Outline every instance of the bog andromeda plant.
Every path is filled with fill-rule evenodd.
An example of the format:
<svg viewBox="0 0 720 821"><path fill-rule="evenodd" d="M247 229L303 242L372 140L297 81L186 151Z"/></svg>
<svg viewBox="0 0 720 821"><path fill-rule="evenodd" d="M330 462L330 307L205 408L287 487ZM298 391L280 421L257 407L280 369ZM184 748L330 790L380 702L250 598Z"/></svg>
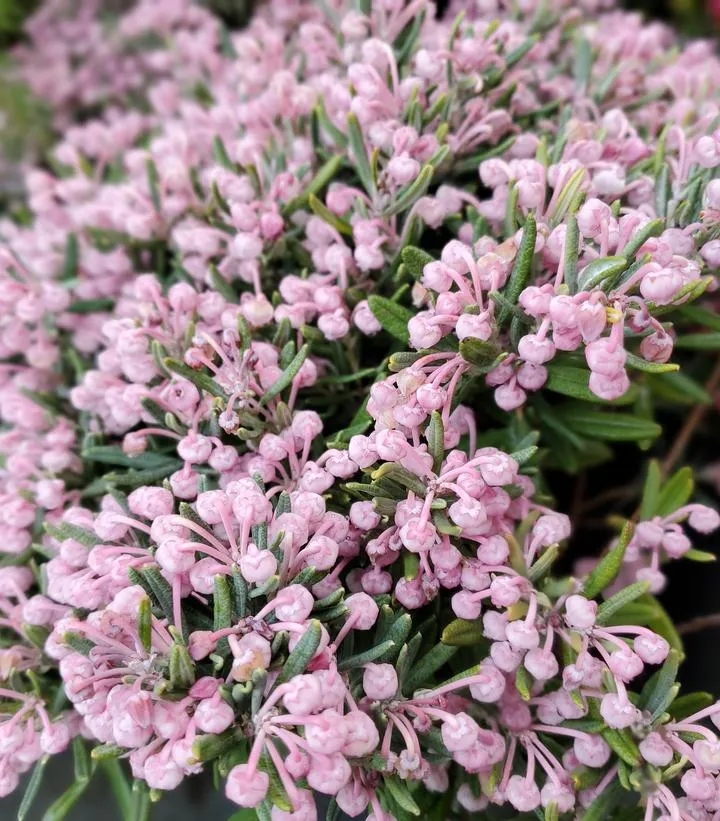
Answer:
<svg viewBox="0 0 720 821"><path fill-rule="evenodd" d="M426 0L275 0L257 6L247 28L234 32L190 0L142 0L119 19L100 18L98 4L50 1L30 19L16 70L53 108L58 142L0 223L0 453L0 796L24 788L19 817L29 819L49 756L73 748L76 780L45 812L47 821L66 817L97 769L110 778L124 821L141 821L162 793L205 771L238 807L235 820L306 821L343 814L377 820L514 818L709 821L720 811L720 702L680 687L681 638L657 600L672 560L713 559L692 542L720 525L720 516L693 496L692 472L678 461L719 379L720 321L712 306L720 255L720 64L707 43L677 44L669 31L596 0L477 0L439 10ZM589 495L602 462L633 489L626 463L641 467L636 498L609 518L616 533L593 559L555 494L564 473L583 471Z"/></svg>

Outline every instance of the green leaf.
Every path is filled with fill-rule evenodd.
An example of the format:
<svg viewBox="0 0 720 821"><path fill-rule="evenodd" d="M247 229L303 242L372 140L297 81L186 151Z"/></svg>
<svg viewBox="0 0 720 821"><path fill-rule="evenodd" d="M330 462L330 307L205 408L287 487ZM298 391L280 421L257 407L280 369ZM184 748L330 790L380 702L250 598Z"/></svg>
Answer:
<svg viewBox="0 0 720 821"><path fill-rule="evenodd" d="M717 560L717 556L711 552L699 550L691 547L687 552L683 554L683 558L702 563L709 563Z"/></svg>
<svg viewBox="0 0 720 821"><path fill-rule="evenodd" d="M217 574L214 579L213 606L213 628L215 631L232 626L232 595L227 575Z"/></svg>
<svg viewBox="0 0 720 821"><path fill-rule="evenodd" d="M609 256L596 259L583 268L578 277L578 286L580 291L591 290L601 285L604 291L614 280L628 266L628 259L622 256Z"/></svg>
<svg viewBox="0 0 720 821"><path fill-rule="evenodd" d="M89 782L91 775L91 770L90 759L85 742L81 737L78 736L73 739L71 744L74 764L74 775L76 783L85 783Z"/></svg>
<svg viewBox="0 0 720 821"><path fill-rule="evenodd" d="M656 423L633 415L628 413L609 411L608 412L586 408L581 405L567 405L556 410L557 417L572 431L592 439L604 441L639 441L656 439L662 432L662 428Z"/></svg>
<svg viewBox="0 0 720 821"><path fill-rule="evenodd" d="M578 816L581 821L605 821L611 817L613 811L621 802L626 794L618 778L614 778L590 804L581 816Z"/></svg>
<svg viewBox="0 0 720 821"><path fill-rule="evenodd" d="M119 446L93 446L82 449L81 456L83 460L124 467L140 469L156 469L172 463L174 467L178 460L165 454L153 452L146 452L131 456L124 453Z"/></svg>
<svg viewBox="0 0 720 821"><path fill-rule="evenodd" d="M704 709L714 703L716 699L711 693L703 692L694 692L676 698L668 708L668 713L676 720L680 720L688 717Z"/></svg>
<svg viewBox="0 0 720 821"><path fill-rule="evenodd" d="M169 679L171 687L174 689L184 690L192 686L195 680L195 671L193 661L186 647L178 642L174 642L170 650L169 667Z"/></svg>
<svg viewBox="0 0 720 821"><path fill-rule="evenodd" d="M641 696L641 705L649 711L655 719L669 704L667 697L672 687L676 682L680 662L682 657L680 652L675 649L671 649L662 666L653 677L655 680L646 692L644 687Z"/></svg>
<svg viewBox="0 0 720 821"><path fill-rule="evenodd" d="M322 637L322 624L316 619L312 619L309 623L302 636L288 656L286 661L277 677L273 686L276 687L303 673L317 651Z"/></svg>
<svg viewBox="0 0 720 821"><path fill-rule="evenodd" d="M60 280L66 282L77 278L78 274L79 247L77 237L75 233L69 233L67 237L66 245L62 269L60 276Z"/></svg>
<svg viewBox="0 0 720 821"><path fill-rule="evenodd" d="M628 351L626 359L627 366L640 371L657 374L677 372L680 368L679 364L674 363L662 363L650 362L629 352Z"/></svg>
<svg viewBox="0 0 720 821"><path fill-rule="evenodd" d="M361 182L368 194L374 195L376 188L369 158L367 152L362 131L359 123L354 113L349 113L347 120L347 134L353 162L355 170Z"/></svg>
<svg viewBox="0 0 720 821"><path fill-rule="evenodd" d="M682 335L678 336L675 342L675 346L679 349L688 350L711 350L713 351L720 350L720 331L708 332L693 334Z"/></svg>
<svg viewBox="0 0 720 821"><path fill-rule="evenodd" d="M573 70L574 79L578 87L585 87L589 82L592 74L593 56L592 47L588 39L582 36L577 36L575 40L575 58Z"/></svg>
<svg viewBox="0 0 720 821"><path fill-rule="evenodd" d="M434 257L423 250L413 246L407 246L401 250L401 258L411 276L418 280L422 277L425 265L434 261Z"/></svg>
<svg viewBox="0 0 720 821"><path fill-rule="evenodd" d="M415 664L410 672L404 685L403 690L406 695L412 694L415 690L427 683L433 675L437 671L453 657L459 648L442 641L433 647Z"/></svg>
<svg viewBox="0 0 720 821"><path fill-rule="evenodd" d="M48 808L43 817L42 821L60 821L65 818L80 798L88 786L87 782L74 784L70 787Z"/></svg>
<svg viewBox="0 0 720 821"><path fill-rule="evenodd" d="M694 481L692 468L687 466L678 470L662 487L653 515L664 517L669 515L688 503L694 491Z"/></svg>
<svg viewBox="0 0 720 821"><path fill-rule="evenodd" d="M426 163L422 168L416 178L410 183L398 191L396 198L383 210L382 216L386 218L410 209L415 202L426 193L430 185L434 173L434 169L433 165Z"/></svg>
<svg viewBox="0 0 720 821"><path fill-rule="evenodd" d="M413 815L417 816L421 816L421 810L412 797L405 782L394 776L384 775L383 782L385 787L394 801L397 803L400 808Z"/></svg>
<svg viewBox="0 0 720 821"><path fill-rule="evenodd" d="M354 669L378 660L397 647L396 643L391 640L386 640L363 652L341 659L338 663L338 671L344 671Z"/></svg>
<svg viewBox="0 0 720 821"><path fill-rule="evenodd" d="M103 769L112 789L118 808L122 817L123 821L137 821L137 817L133 811L133 795L127 779L124 773L121 765L117 758L107 758L102 763Z"/></svg>
<svg viewBox="0 0 720 821"><path fill-rule="evenodd" d="M654 516L657 508L662 480L662 475L660 465L658 460L654 459L649 461L647 475L644 486L642 500L639 513L639 517L641 521L648 520Z"/></svg>
<svg viewBox="0 0 720 821"><path fill-rule="evenodd" d="M557 558L560 551L558 544L554 544L547 547L540 557L536 560L528 570L528 577L531 581L535 582L543 577L548 571Z"/></svg>
<svg viewBox="0 0 720 821"><path fill-rule="evenodd" d="M17 821L24 821L36 797L43 779L45 769L50 757L49 755L43 755L36 763L29 779L21 802L17 812Z"/></svg>
<svg viewBox="0 0 720 821"><path fill-rule="evenodd" d="M174 613L172 597L172 589L170 585L164 577L158 566L150 565L142 568L136 572L142 581L146 591L150 593L159 606L163 614L170 624L174 623ZM180 629L180 624L176 626Z"/></svg>
<svg viewBox="0 0 720 821"><path fill-rule="evenodd" d="M649 582L643 581L633 583L626 587L607 599L599 605L596 616L596 624L601 625L607 624L614 614L631 602L648 592L649 586Z"/></svg>
<svg viewBox="0 0 720 821"><path fill-rule="evenodd" d="M518 669L516 674L515 683L518 692L524 701L529 701L531 694L531 690L533 682L533 677L522 664Z"/></svg>
<svg viewBox="0 0 720 821"><path fill-rule="evenodd" d="M619 730L608 728L602 732L602 736L614 752L624 761L632 767L636 767L641 762L641 754L635 741L627 730Z"/></svg>
<svg viewBox="0 0 720 821"><path fill-rule="evenodd" d="M310 181L299 194L283 206L282 211L283 215L289 215L305 205L308 201L310 196L315 196L327 185L335 179L339 170L345 160L343 152L339 152L332 155L315 174Z"/></svg>
<svg viewBox="0 0 720 821"><path fill-rule="evenodd" d="M311 193L308 198L308 203L312 211L341 234L352 235L352 226L345 220L330 211L324 203L317 197Z"/></svg>
<svg viewBox="0 0 720 821"><path fill-rule="evenodd" d="M396 618L387 632L381 636L376 636L376 640L388 640L393 642L393 646L387 649L379 659L382 662L389 662L394 660L408 637L412 628L412 618L408 613L404 613Z"/></svg>
<svg viewBox="0 0 720 821"><path fill-rule="evenodd" d="M142 645L146 653L150 652L152 644L152 614L150 598L146 596L141 600L138 611L137 631Z"/></svg>
<svg viewBox="0 0 720 821"><path fill-rule="evenodd" d="M163 365L171 371L183 377L191 382L201 391L227 400L227 396L223 388L217 383L207 374L201 371L196 370L177 360L168 357L163 360Z"/></svg>
<svg viewBox="0 0 720 821"><path fill-rule="evenodd" d="M260 400L261 404L265 404L279 394L289 386L298 373L309 353L309 347L306 343L300 349L278 379L265 391Z"/></svg>
<svg viewBox="0 0 720 821"><path fill-rule="evenodd" d="M373 314L385 331L404 344L409 344L408 322L415 314L407 308L386 298L376 295L370 295L367 301Z"/></svg>
<svg viewBox="0 0 720 821"><path fill-rule="evenodd" d="M439 476L445 453L444 434L444 427L441 413L436 410L431 412L431 418L425 433L429 452L433 459L433 472Z"/></svg>
<svg viewBox="0 0 720 821"><path fill-rule="evenodd" d="M419 495L424 496L426 492L426 485L418 476L396 462L385 462L371 473L371 477L374 483L385 478L395 482Z"/></svg>
<svg viewBox="0 0 720 821"><path fill-rule="evenodd" d="M535 217L531 211L526 218L521 241L509 279L502 292L503 295L512 306L516 305L520 294L528 284L531 275L532 263L534 257L537 229ZM498 326L502 326L509 317L510 313L503 305L498 312Z"/></svg>
<svg viewBox="0 0 720 821"><path fill-rule="evenodd" d="M577 220L574 214L571 214L566 221L566 226L563 273L564 279L572 295L578 291L577 267L579 254L579 232Z"/></svg>
<svg viewBox="0 0 720 821"><path fill-rule="evenodd" d="M481 621L471 621L457 618L446 626L442 633L441 640L444 643L455 647L468 646L473 646L484 640L484 635Z"/></svg>
<svg viewBox="0 0 720 821"><path fill-rule="evenodd" d="M712 398L703 386L684 372L680 371L660 374L654 374L648 377L646 383L650 388L653 395L670 402L687 405L702 404L712 404Z"/></svg>
<svg viewBox="0 0 720 821"><path fill-rule="evenodd" d="M616 543L605 555L587 576L583 586L583 594L590 599L594 598L612 583L621 567L627 547L633 535L633 524L629 521L624 527Z"/></svg>
<svg viewBox="0 0 720 821"><path fill-rule="evenodd" d="M212 151L214 160L220 165L227 169L234 171L238 170L230 158L223 142L219 136L214 136L212 144Z"/></svg>
<svg viewBox="0 0 720 821"><path fill-rule="evenodd" d="M115 300L111 298L98 298L96 299L91 299L77 300L71 303L65 310L69 313L85 314L111 310L115 304Z"/></svg>
<svg viewBox="0 0 720 821"><path fill-rule="evenodd" d="M45 531L53 538L61 542L68 540L73 540L89 548L93 547L101 541L94 532L68 522L60 522L57 526L46 522L44 526Z"/></svg>
<svg viewBox="0 0 720 821"><path fill-rule="evenodd" d="M707 327L715 331L720 332L720 315L714 311L702 306L692 305L683 305L678 308L678 313L682 316L690 321Z"/></svg>
<svg viewBox="0 0 720 821"><path fill-rule="evenodd" d="M666 228L666 220L657 218L649 221L638 230L634 234L621 251L621 255L629 259L634 258L641 246L650 238L660 236Z"/></svg>
<svg viewBox="0 0 720 821"><path fill-rule="evenodd" d="M500 350L495 344L472 337L468 337L460 341L459 350L463 359L481 370L488 370L497 360Z"/></svg>
<svg viewBox="0 0 720 821"><path fill-rule="evenodd" d="M159 176L156 164L151 157L146 160L146 168L148 185L153 206L157 213L161 213L162 205L160 193Z"/></svg>
<svg viewBox="0 0 720 821"><path fill-rule="evenodd" d="M603 401L589 389L589 379L590 373L587 368L551 363L547 365L548 377L544 387L552 391L581 401L597 403ZM625 404L631 404L637 397L637 386L631 385L629 390L621 397L613 401L614 405Z"/></svg>

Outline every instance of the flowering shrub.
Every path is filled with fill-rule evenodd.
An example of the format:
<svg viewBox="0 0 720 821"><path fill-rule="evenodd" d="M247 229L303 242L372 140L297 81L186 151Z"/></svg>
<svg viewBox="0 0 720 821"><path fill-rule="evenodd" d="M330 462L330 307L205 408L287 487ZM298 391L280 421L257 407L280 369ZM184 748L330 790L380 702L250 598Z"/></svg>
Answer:
<svg viewBox="0 0 720 821"><path fill-rule="evenodd" d="M51 104L60 135L44 166L26 171L26 204L0 223L1 480L0 608L0 795L8 795L34 766L19 816L26 818L48 757L73 746L77 781L48 811L48 820L66 816L98 766L109 774L127 821L188 776L210 770L245 818L306 821L317 818L315 793L330 796L331 810L378 821L482 817L504 806L508 818L713 819L720 810L720 740L705 718L720 722L720 701L679 690L680 637L657 600L671 559L712 559L690 541L719 527L719 514L694 500L690 468L673 471L692 424L668 453L656 415L707 403L720 377L706 353L719 348L720 325L711 298L720 257L720 63L706 43L678 47L669 31L597 0L451 3L442 15L427 0L368 2L277 0L258 7L246 29L231 31L190 0L142 0L108 26L94 4L51 1L30 19L16 65L28 85ZM635 515L615 517L618 532L598 560L576 554L572 520L553 498L554 477L616 459L617 442L655 448Z"/></svg>

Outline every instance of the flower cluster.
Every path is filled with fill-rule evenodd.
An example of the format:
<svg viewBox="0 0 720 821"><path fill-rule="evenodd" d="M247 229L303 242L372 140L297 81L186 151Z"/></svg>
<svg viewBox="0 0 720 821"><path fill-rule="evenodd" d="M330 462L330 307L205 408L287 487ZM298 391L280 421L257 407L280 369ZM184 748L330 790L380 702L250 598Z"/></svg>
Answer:
<svg viewBox="0 0 720 821"><path fill-rule="evenodd" d="M704 389L669 361L674 352L713 348L718 321L711 307L690 304L714 289L720 257L720 100L714 91L720 63L704 43L674 48L670 32L596 0L452 3L442 15L429 0L366 2L283 0L258 5L246 29L232 31L191 0L141 1L106 25L97 2L49 1L30 20L16 70L52 107L59 138L42 167L26 170L24 207L0 221L0 523L0 796L10 793L31 765L71 745L79 761L87 743L116 779L128 768L139 796L157 798L190 776L212 769L231 801L273 821L314 821L318 792L346 814L376 820L482 817L489 805L545 817L625 819L638 806L646 819L712 819L720 806L720 740L703 720L720 714L704 694L678 694L679 641L657 599L667 558L709 558L692 546L681 525L709 534L720 522L712 508L693 502L689 467L665 478L653 461L640 508L601 554L566 576L558 562L577 526L553 499L553 466L570 472L614 457L606 443L636 441L649 447L662 431L652 418L657 397L672 409L689 392L704 401Z"/></svg>

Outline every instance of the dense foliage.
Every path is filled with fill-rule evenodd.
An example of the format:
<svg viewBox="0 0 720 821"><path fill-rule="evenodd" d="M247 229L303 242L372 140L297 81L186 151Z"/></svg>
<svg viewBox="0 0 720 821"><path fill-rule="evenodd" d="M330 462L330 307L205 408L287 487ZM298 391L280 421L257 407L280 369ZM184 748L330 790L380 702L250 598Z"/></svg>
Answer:
<svg viewBox="0 0 720 821"><path fill-rule="evenodd" d="M677 464L719 381L720 321L712 303L720 257L720 63L707 43L678 44L669 29L599 0L450 3L440 14L427 0L367 2L279 0L259 5L243 30L188 0L141 0L122 15L99 16L98 3L53 0L27 20L25 42L15 49L16 76L49 106L58 138L46 157L24 170L24 189L0 224L0 496L0 795L11 793L32 768L19 818L29 813L48 757L73 746L77 779L47 812L48 821L66 816L99 766L110 776L125 820L144 818L150 801L205 769L241 809L236 820L308 821L317 817L316 794L330 795L330 810L373 819L519 817L712 820L720 810L720 701L680 689L681 640L658 600L673 560L712 561L691 539L717 530L720 515L695 499L692 471ZM573 536L576 514L557 503L558 476L581 472L590 489L600 466L624 484L622 448L648 454L635 513L615 515L616 535L593 560ZM680 431L673 445L660 422Z"/></svg>

